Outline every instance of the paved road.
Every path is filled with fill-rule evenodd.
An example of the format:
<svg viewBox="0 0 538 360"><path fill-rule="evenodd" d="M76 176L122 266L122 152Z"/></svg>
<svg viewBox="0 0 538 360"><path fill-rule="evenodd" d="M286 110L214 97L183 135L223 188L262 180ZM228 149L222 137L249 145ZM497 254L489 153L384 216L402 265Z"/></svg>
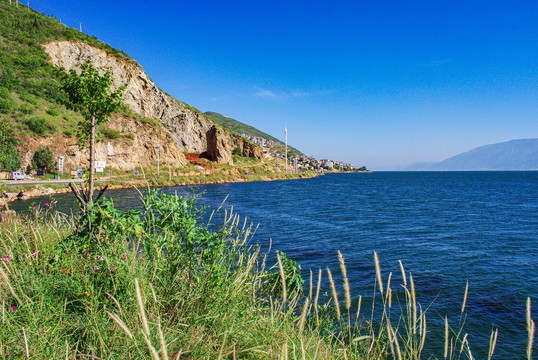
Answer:
<svg viewBox="0 0 538 360"><path fill-rule="evenodd" d="M6 182L5 182L7 186L14 187L26 185L50 185L67 184L71 182L76 183L80 183L84 181L84 179L58 179L54 180L6 180Z"/></svg>

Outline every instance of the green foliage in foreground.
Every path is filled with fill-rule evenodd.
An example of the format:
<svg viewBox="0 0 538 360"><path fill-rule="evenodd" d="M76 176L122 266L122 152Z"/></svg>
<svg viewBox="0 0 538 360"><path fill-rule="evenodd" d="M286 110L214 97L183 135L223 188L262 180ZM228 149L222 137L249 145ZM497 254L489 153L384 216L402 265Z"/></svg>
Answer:
<svg viewBox="0 0 538 360"><path fill-rule="evenodd" d="M202 224L194 199L166 195L151 191L143 199L143 209L120 214L108 199L89 205L84 216L72 218L53 212L50 203L40 204L29 218L8 218L0 224L0 294L3 302L0 337L0 358L179 359L420 359L426 336L425 313L417 302L413 280L402 267L404 298L400 300L388 284L382 283L379 263L375 257L379 302L372 314L380 315L374 326L357 314L352 311L344 258L339 254L345 299L340 302L333 275L328 271L332 294L326 303L320 293L321 269L316 286L311 274L308 294L297 291L302 284L296 263L279 253L277 265L266 271L267 258L256 246L249 243L252 228L242 225L234 213L225 213L223 225ZM460 330L453 331L447 323L445 359L473 359L466 340ZM391 318L394 309L400 306L398 318Z"/></svg>

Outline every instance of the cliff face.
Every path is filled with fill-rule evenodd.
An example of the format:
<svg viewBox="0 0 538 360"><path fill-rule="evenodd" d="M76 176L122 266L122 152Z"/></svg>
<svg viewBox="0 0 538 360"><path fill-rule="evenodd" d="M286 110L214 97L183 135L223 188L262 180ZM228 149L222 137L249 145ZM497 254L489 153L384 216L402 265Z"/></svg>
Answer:
<svg viewBox="0 0 538 360"><path fill-rule="evenodd" d="M193 110L161 91L147 75L142 68L126 61L106 53L105 51L83 43L75 43L67 41L55 41L43 45L50 57L50 61L53 65L65 68L67 70L78 69L82 63L91 60L96 68L108 68L114 81L115 88L127 83L126 89L123 94L124 102L135 112L143 116L155 118L159 120L165 125L180 151L185 152L204 152L207 148L206 133L213 124L208 118Z"/></svg>
<svg viewBox="0 0 538 360"><path fill-rule="evenodd" d="M260 159L263 159L263 153L259 146L250 142L246 141L242 138L234 134L232 134L216 126L212 126L206 134L207 138L207 156L209 159L218 163L222 163L233 164L232 152L234 148L239 148L241 152L242 156Z"/></svg>
<svg viewBox="0 0 538 360"><path fill-rule="evenodd" d="M106 161L106 166L123 170L135 170L141 166L148 167L157 165L156 139L160 142L159 159L161 166L171 166L175 168L183 167L188 163L183 153L179 151L174 140L166 130L145 124L137 120L120 116L113 116L106 127L120 132L123 136L115 140L102 140L96 144L96 161ZM64 161L65 171L75 170L80 167L88 167L89 149L78 149L78 138L60 135L56 136L20 139L22 143L19 149L21 153L23 162L22 167L23 169L30 164L34 153L39 149L49 146L54 154L65 154Z"/></svg>
<svg viewBox="0 0 538 360"><path fill-rule="evenodd" d="M231 152L236 147L240 148L244 156L261 159L263 155L260 148L236 135L217 127L210 119L161 91L147 75L141 67L109 54L102 50L84 43L77 43L66 41L55 41L43 45L50 58L50 62L54 65L68 70L79 69L82 64L90 59L96 68L109 69L111 77L114 81L114 88L127 84L123 94L124 101L134 112L143 116L157 119L164 125L167 136L172 138L178 150L185 153L206 153L209 159L221 163L233 163ZM155 143L159 138L148 139L148 143ZM174 160L170 154L170 160L179 161L179 156ZM137 153L132 156L144 156Z"/></svg>

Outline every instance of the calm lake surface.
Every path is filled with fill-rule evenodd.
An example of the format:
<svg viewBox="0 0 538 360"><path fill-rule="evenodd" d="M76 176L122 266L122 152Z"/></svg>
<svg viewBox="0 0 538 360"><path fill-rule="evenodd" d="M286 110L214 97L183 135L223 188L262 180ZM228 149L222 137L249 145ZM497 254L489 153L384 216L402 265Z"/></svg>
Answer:
<svg viewBox="0 0 538 360"><path fill-rule="evenodd" d="M527 338L525 315L526 297L532 297L535 322L538 311L538 172L378 172L369 174L333 174L305 180L208 185L196 187L204 192L199 198L199 203L216 208L227 198L224 208L230 208L259 226L254 238L266 249L271 238L273 247L283 251L301 264L307 283L310 270L329 267L336 273L340 273L336 250L342 251L346 261L353 297L371 301L375 278L373 251L378 252L385 282L390 272L394 273L391 288L396 290L401 282L398 260L402 261L407 271L413 273L419 299L423 309L432 304L427 313L430 338L441 339L443 330L441 318L447 315L451 325L457 328L466 281L469 285L465 331L475 357L486 358L491 327L499 328L498 345L493 358L502 359L524 358ZM124 189L107 192L120 209L140 207L137 190ZM74 205L73 194L55 196L60 212ZM187 187L170 187L162 189L167 193L190 194ZM13 207L23 209L44 199L33 199L26 202L16 202ZM441 358L442 339L431 350Z"/></svg>

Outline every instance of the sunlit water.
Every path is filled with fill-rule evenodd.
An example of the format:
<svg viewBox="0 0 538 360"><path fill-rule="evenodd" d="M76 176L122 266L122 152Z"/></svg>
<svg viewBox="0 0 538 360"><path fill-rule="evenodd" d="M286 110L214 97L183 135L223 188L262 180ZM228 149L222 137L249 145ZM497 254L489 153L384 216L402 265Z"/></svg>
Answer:
<svg viewBox="0 0 538 360"><path fill-rule="evenodd" d="M353 295L356 301L360 294L367 302L372 296L375 278L373 251L378 252L385 282L389 272L393 272L392 287L396 290L401 282L398 260L402 260L405 267L414 276L419 300L424 308L431 304L428 313L430 337L437 340L442 337L443 327L440 319L446 315L453 326L458 324L465 285L469 280L469 291L465 329L474 355L480 358L486 357L491 327L500 328L495 359L524 358L527 338L525 315L525 299L530 296L538 314L538 172L382 172L368 174L335 174L304 180L208 185L197 187L204 192L199 198L199 203L217 208L227 196L224 208L230 208L259 226L254 238L266 250L271 238L273 247L283 251L302 265L305 278L309 277L309 270L330 267L335 273L339 273L337 250L341 250L346 260ZM126 209L140 206L137 192L131 188L107 192L119 208ZM65 211L75 203L71 194L56 195L58 209ZM187 187L170 187L162 189L168 193L189 194ZM14 208L23 209L44 199L13 203ZM441 339L432 348L440 358Z"/></svg>

